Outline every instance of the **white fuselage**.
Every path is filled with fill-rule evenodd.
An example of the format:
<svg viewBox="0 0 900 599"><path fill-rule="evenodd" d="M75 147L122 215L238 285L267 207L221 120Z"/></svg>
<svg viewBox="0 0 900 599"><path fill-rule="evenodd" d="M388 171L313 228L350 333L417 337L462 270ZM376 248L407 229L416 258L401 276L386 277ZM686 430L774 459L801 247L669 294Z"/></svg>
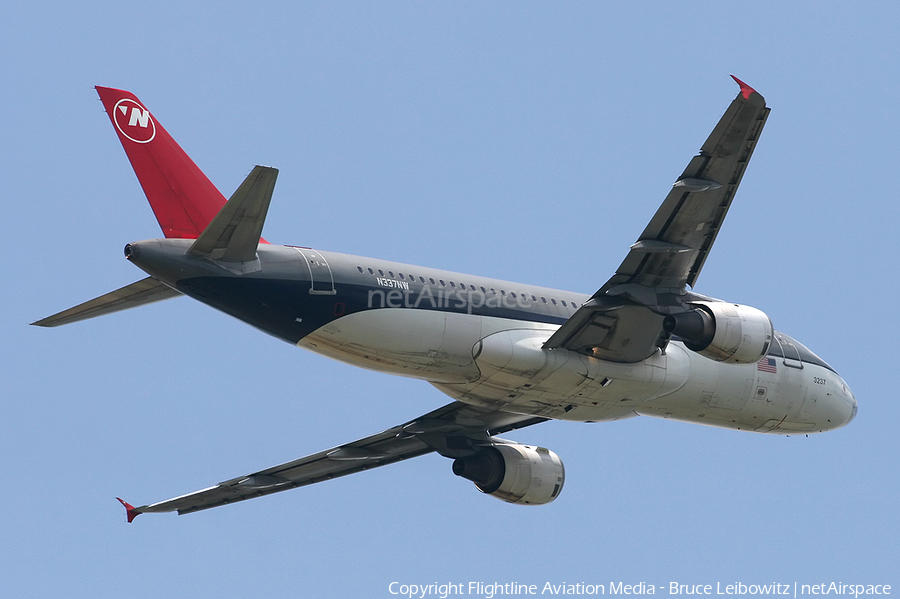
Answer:
<svg viewBox="0 0 900 599"><path fill-rule="evenodd" d="M738 365L717 363L685 348L680 341L672 341L666 349L639 363L620 363L602 360L563 349L545 350L541 347L558 326L485 316L403 308L382 308L349 315L331 322L301 340L297 345L360 367L427 380L452 398L477 406L557 419L597 422L646 415L735 429L785 434L824 431L844 425L856 402L843 380L832 371L819 365L778 359L774 368L761 369L758 364Z"/></svg>

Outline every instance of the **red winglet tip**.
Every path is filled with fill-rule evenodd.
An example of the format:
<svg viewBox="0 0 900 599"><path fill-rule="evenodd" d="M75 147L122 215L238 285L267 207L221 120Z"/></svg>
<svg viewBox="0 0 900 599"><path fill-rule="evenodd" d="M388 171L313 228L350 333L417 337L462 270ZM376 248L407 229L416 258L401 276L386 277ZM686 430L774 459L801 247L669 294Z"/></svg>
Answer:
<svg viewBox="0 0 900 599"><path fill-rule="evenodd" d="M740 87L742 96L746 99L749 99L751 94L756 93L754 89L733 75L730 75L733 79Z"/></svg>
<svg viewBox="0 0 900 599"><path fill-rule="evenodd" d="M120 498L116 498L126 509L127 520L129 524L140 514L133 506Z"/></svg>

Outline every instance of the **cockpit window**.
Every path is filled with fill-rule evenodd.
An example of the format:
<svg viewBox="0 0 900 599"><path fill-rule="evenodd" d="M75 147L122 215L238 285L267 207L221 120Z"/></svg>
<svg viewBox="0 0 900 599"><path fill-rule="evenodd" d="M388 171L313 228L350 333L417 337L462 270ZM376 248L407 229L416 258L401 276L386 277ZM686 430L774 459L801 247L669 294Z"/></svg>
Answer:
<svg viewBox="0 0 900 599"><path fill-rule="evenodd" d="M780 332L776 332L775 337L768 350L767 355L794 360L797 358L793 354L794 348L799 355L800 362L818 365L828 369L837 374L832 367L806 347L794 339ZM786 356L785 354L786 350L791 353ZM788 346L787 350L783 346ZM792 343L793 348L789 347Z"/></svg>

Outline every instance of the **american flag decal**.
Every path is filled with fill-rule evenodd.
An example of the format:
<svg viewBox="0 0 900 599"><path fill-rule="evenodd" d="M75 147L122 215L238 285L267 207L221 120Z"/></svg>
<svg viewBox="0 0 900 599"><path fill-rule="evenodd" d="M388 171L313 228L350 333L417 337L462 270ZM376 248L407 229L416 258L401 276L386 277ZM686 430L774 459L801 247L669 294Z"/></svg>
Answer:
<svg viewBox="0 0 900 599"><path fill-rule="evenodd" d="M776 359L768 357L764 357L758 361L757 367L759 371L771 373L777 373Z"/></svg>

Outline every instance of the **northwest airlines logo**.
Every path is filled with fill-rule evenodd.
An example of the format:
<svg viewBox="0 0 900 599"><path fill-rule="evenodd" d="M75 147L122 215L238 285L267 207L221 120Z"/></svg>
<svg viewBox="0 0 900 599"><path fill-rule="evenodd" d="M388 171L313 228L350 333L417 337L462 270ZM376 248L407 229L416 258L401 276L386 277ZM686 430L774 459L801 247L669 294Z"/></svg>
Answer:
<svg viewBox="0 0 900 599"><path fill-rule="evenodd" d="M156 126L148 110L132 99L121 99L115 105L113 111L114 115L113 119L118 130L127 138L137 143L148 143L154 139L156 132Z"/></svg>

